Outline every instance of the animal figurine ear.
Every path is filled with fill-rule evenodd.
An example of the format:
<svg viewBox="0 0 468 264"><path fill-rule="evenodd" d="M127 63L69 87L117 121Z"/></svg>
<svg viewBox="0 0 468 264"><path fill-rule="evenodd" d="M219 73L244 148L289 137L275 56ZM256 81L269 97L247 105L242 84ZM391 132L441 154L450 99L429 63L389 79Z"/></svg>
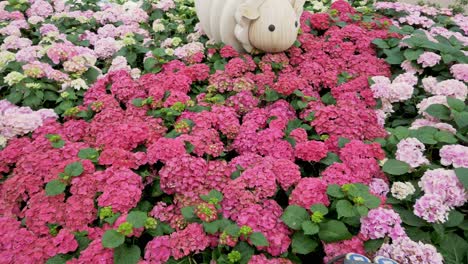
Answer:
<svg viewBox="0 0 468 264"><path fill-rule="evenodd" d="M237 15L246 18L250 20L255 20L259 18L260 16L259 7L266 1L264 0L247 0L247 1L239 6L237 11Z"/></svg>
<svg viewBox="0 0 468 264"><path fill-rule="evenodd" d="M303 11L303 7L305 3L306 0L290 0L294 10L295 10L296 14L299 19Z"/></svg>

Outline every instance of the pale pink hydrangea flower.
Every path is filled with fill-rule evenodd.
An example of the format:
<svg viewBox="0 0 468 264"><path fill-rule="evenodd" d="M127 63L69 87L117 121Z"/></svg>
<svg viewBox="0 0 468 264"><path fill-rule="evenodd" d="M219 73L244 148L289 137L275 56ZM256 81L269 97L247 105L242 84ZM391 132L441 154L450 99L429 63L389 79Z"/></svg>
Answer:
<svg viewBox="0 0 468 264"><path fill-rule="evenodd" d="M417 60L417 61L420 65L421 63L423 68L432 67L436 65L440 62L441 58L441 56L433 52L425 52L421 54Z"/></svg>
<svg viewBox="0 0 468 264"><path fill-rule="evenodd" d="M412 62L408 60L406 60L402 62L400 66L408 73L415 74L417 73L420 74L424 71L422 69L415 67L417 66L412 65Z"/></svg>
<svg viewBox="0 0 468 264"><path fill-rule="evenodd" d="M455 64L450 68L450 72L451 72L455 79L466 82L468 82L468 64Z"/></svg>
<svg viewBox="0 0 468 264"><path fill-rule="evenodd" d="M383 180L379 178L374 178L370 184L369 185L369 191L374 194L382 197L386 197L389 191L389 185Z"/></svg>
<svg viewBox="0 0 468 264"><path fill-rule="evenodd" d="M441 254L437 252L436 248L432 245L419 242L413 242L410 238L406 237L401 237L403 238L398 238L392 241L392 244L384 244L379 250L376 254L381 256L390 258L395 260L401 264L443 264L443 259Z"/></svg>
<svg viewBox="0 0 468 264"><path fill-rule="evenodd" d="M8 139L18 136L24 135L35 130L37 128L41 126L46 119L51 118L57 118L57 116L53 110L49 109L42 109L38 111L34 111L28 107L18 107L12 104L6 100L0 100L0 135L2 135Z"/></svg>
<svg viewBox="0 0 468 264"><path fill-rule="evenodd" d="M167 11L173 8L175 8L175 4L173 0L161 0L154 6L158 9L160 9L164 11Z"/></svg>
<svg viewBox="0 0 468 264"><path fill-rule="evenodd" d="M418 110L418 113L429 119L435 120L433 119L435 118L431 116L424 111L430 106L434 104L440 104L444 105L448 107L447 98L448 97L439 95L437 96L432 96L424 99L418 104L416 106Z"/></svg>
<svg viewBox="0 0 468 264"><path fill-rule="evenodd" d="M402 221L398 213L391 209L380 208L376 208L369 211L368 216L361 218L361 228L360 233L367 237L371 239L375 239L384 238L388 236L393 239L406 236L404 229L401 225Z"/></svg>
<svg viewBox="0 0 468 264"><path fill-rule="evenodd" d="M372 81L375 83L370 86L375 98L385 99L392 103L395 102L404 101L409 99L412 97L414 90L414 78L416 78L416 83L418 79L410 74L405 74L399 77L397 77L392 83L388 77L380 76L372 77Z"/></svg>
<svg viewBox="0 0 468 264"><path fill-rule="evenodd" d="M454 134L456 134L457 130L451 125L446 123L439 122L435 122L427 119L421 118L419 119L417 119L412 123L410 128L408 129L415 130L416 130L422 127L433 127L439 129L439 130L448 132Z"/></svg>
<svg viewBox="0 0 468 264"><path fill-rule="evenodd" d="M414 206L414 214L420 217L431 223L438 222L444 223L447 220L449 211L455 207L463 205L468 199L468 194L453 170L437 169L426 171L418 184L425 194L417 200Z"/></svg>
<svg viewBox="0 0 468 264"><path fill-rule="evenodd" d="M468 168L468 147L460 145L444 145L440 150L441 164L445 166L453 165L453 167L458 168L462 167L464 168Z"/></svg>
<svg viewBox="0 0 468 264"><path fill-rule="evenodd" d="M448 220L448 216L450 209L443 201L438 195L431 194L425 195L420 198L415 202L414 207L414 214L419 217L430 223L444 223Z"/></svg>
<svg viewBox="0 0 468 264"><path fill-rule="evenodd" d="M425 146L422 142L415 138L407 138L400 141L397 145L396 159L408 163L412 168L416 168L422 165L429 164L428 159L424 156Z"/></svg>

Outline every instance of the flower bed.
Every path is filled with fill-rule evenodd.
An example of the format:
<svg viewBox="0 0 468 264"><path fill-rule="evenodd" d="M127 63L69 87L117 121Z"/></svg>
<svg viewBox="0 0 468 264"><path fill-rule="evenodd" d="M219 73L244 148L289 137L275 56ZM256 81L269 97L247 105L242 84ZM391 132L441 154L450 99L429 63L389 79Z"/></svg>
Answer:
<svg viewBox="0 0 468 264"><path fill-rule="evenodd" d="M447 10L383 2L371 7L354 8L343 0L333 2L324 13L303 12L298 42L285 53L252 56L238 53L231 47L211 43L196 29L193 8L188 1L170 1L97 5L92 2L70 5L39 0L28 3L13 1L5 2L0 15L5 23L0 33L12 35L2 39L4 94L12 103L0 100L0 130L5 147L0 152L0 216L3 238L0 244L0 263L318 263L348 252L391 257L402 263L464 263L468 257L467 187L468 183L468 111L465 103L467 95L467 18ZM306 10L316 8L316 4L306 3Z"/></svg>

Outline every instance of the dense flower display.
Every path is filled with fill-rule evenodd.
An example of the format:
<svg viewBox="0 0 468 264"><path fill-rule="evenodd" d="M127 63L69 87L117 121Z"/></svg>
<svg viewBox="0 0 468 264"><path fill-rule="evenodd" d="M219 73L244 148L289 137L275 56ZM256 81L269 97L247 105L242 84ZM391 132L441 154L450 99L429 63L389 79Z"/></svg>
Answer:
<svg viewBox="0 0 468 264"><path fill-rule="evenodd" d="M337 1L307 1L296 43L286 52L275 54L240 54L231 47L209 41L197 22L192 0L167 0L114 3L91 1L32 0L28 1L5 1L0 4L0 95L6 99L0 101L0 216L2 234L0 263L312 263L326 262L351 251L372 256L380 255L410 264L441 263L467 259L466 215L468 166L466 101L467 95L466 16L453 14L451 10L386 2L372 3Z"/></svg>

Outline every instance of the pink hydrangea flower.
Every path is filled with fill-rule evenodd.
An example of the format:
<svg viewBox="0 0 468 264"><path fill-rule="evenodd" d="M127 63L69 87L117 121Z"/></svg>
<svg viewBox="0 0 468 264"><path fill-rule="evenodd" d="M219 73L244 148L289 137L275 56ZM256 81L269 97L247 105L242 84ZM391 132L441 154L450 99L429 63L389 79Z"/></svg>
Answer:
<svg viewBox="0 0 468 264"><path fill-rule="evenodd" d="M441 58L442 57L436 54L437 53L429 52L425 52L421 54L417 60L417 61L420 65L421 63L423 68L432 67L438 64Z"/></svg>
<svg viewBox="0 0 468 264"><path fill-rule="evenodd" d="M468 147L460 145L444 145L440 150L441 164L445 166L453 165L456 168L461 168L459 167L468 168Z"/></svg>
<svg viewBox="0 0 468 264"><path fill-rule="evenodd" d="M397 144L396 159L408 163L412 168L416 168L422 165L429 164L429 160L424 156L425 145L415 138L407 138L402 140Z"/></svg>
<svg viewBox="0 0 468 264"><path fill-rule="evenodd" d="M361 229L360 233L367 237L371 239L375 239L384 238L387 236L391 237L392 239L396 239L400 237L406 236L403 227L401 226L402 222L401 218L394 210L390 209L381 208L377 208L369 211L368 215L361 219Z"/></svg>
<svg viewBox="0 0 468 264"><path fill-rule="evenodd" d="M322 179L316 178L302 178L299 182L296 187L291 194L289 198L289 204L293 204L301 206L309 210L311 206L318 203L321 203L328 206L330 202L329 203L328 197L326 193L327 185Z"/></svg>
<svg viewBox="0 0 468 264"><path fill-rule="evenodd" d="M468 82L468 64L455 64L450 68L450 72L451 72L455 79L466 82Z"/></svg>
<svg viewBox="0 0 468 264"><path fill-rule="evenodd" d="M392 240L392 244L384 244L379 250L376 254L381 256L390 258L395 260L399 263L404 264L424 264L428 263L435 264L443 264L443 259L441 254L437 252L436 248L432 245L419 242L413 242L410 238L406 237L401 237L403 238L398 238L393 241Z"/></svg>

